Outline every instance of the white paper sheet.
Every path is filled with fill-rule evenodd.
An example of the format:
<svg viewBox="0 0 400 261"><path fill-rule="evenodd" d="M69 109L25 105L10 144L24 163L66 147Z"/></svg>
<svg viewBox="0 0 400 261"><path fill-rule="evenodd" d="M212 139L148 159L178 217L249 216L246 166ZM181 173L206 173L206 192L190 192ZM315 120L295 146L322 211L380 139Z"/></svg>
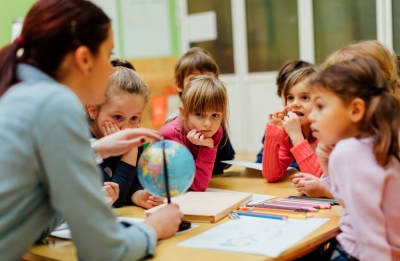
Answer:
<svg viewBox="0 0 400 261"><path fill-rule="evenodd" d="M52 232L51 231L51 236L52 236L65 239L71 239L71 232L69 228L67 223L63 223ZM143 222L145 219L140 218L126 217L117 217L117 221L120 222L125 221L123 222L132 223L139 222ZM198 227L200 225L192 224L190 229L189 229L175 233L175 236L189 231Z"/></svg>
<svg viewBox="0 0 400 261"><path fill-rule="evenodd" d="M218 39L217 28L217 20L215 11L208 11L206 12L202 12L188 15L187 23L188 25L188 39L191 43L195 42L212 41Z"/></svg>
<svg viewBox="0 0 400 261"><path fill-rule="evenodd" d="M277 198L277 196L268 195L260 194L252 194L252 200L245 204L255 204L264 201L269 200L275 198ZM225 193L227 192L232 193L237 192L239 191L234 191L218 189L214 188L207 188L206 191L215 192L220 192Z"/></svg>
<svg viewBox="0 0 400 261"><path fill-rule="evenodd" d="M299 220L295 219L281 220L253 217L246 217L242 216L237 220L231 220L207 231L178 244L178 246L196 248L209 249L242 253L264 255L276 258L283 252L324 224L330 219L326 218L310 218L306 220Z"/></svg>
<svg viewBox="0 0 400 261"><path fill-rule="evenodd" d="M249 162L245 161L233 160L227 160L225 161L221 161L221 162L234 165L242 166L248 168L259 170L262 170L262 164L260 163Z"/></svg>

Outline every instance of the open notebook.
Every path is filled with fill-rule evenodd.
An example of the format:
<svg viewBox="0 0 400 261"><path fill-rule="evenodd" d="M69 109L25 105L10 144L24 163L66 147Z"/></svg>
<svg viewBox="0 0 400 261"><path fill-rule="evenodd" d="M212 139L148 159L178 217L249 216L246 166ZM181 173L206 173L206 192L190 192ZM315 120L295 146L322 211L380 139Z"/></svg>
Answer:
<svg viewBox="0 0 400 261"><path fill-rule="evenodd" d="M184 216L185 221L186 220L198 222L209 222L214 223L221 219L230 213L231 211L237 209L241 205L251 201L252 197L252 193L247 193L235 192L231 193L209 192L188 192L182 195L172 198L172 202L178 204ZM147 216L165 206L166 204L161 205L145 211Z"/></svg>

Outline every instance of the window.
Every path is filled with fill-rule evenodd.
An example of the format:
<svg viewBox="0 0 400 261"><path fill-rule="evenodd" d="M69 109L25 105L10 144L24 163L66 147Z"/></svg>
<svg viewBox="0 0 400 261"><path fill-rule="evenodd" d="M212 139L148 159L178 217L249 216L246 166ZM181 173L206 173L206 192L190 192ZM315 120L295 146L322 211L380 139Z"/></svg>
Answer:
<svg viewBox="0 0 400 261"><path fill-rule="evenodd" d="M234 73L234 62L233 43L232 28L231 5L230 0L217 0L219 1L211 0L188 0L188 13L191 14L209 11L215 11L217 19L217 29L218 39L212 41L198 42L189 44L192 47L200 47L208 51L212 54L220 69L221 74Z"/></svg>
<svg viewBox="0 0 400 261"><path fill-rule="evenodd" d="M363 40L371 40L377 38L377 30L376 25L377 21L376 16L376 0L313 0L314 26L316 63L322 63L329 54L353 42Z"/></svg>
<svg viewBox="0 0 400 261"><path fill-rule="evenodd" d="M297 0L246 0L246 13L248 60L249 72L276 71L280 69L283 64L289 60L299 59L298 15L297 14Z"/></svg>

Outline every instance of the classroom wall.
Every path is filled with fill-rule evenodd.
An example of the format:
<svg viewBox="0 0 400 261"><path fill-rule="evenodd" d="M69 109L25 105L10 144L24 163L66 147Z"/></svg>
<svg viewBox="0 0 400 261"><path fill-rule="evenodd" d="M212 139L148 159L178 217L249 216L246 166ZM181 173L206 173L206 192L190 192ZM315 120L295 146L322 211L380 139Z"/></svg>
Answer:
<svg viewBox="0 0 400 261"><path fill-rule="evenodd" d="M11 42L11 27L14 19L24 17L30 8L37 0L0 0L0 47L3 47Z"/></svg>

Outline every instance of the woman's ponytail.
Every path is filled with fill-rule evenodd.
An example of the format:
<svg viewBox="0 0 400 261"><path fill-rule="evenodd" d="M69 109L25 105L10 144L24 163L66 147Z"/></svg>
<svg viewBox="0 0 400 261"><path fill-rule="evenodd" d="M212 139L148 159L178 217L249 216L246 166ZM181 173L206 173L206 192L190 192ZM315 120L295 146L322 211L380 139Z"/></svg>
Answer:
<svg viewBox="0 0 400 261"><path fill-rule="evenodd" d="M0 98L13 84L17 83L16 72L17 57L17 53L20 48L18 41L14 41L14 42L4 47L0 51L0 76L1 74L0 81Z"/></svg>

